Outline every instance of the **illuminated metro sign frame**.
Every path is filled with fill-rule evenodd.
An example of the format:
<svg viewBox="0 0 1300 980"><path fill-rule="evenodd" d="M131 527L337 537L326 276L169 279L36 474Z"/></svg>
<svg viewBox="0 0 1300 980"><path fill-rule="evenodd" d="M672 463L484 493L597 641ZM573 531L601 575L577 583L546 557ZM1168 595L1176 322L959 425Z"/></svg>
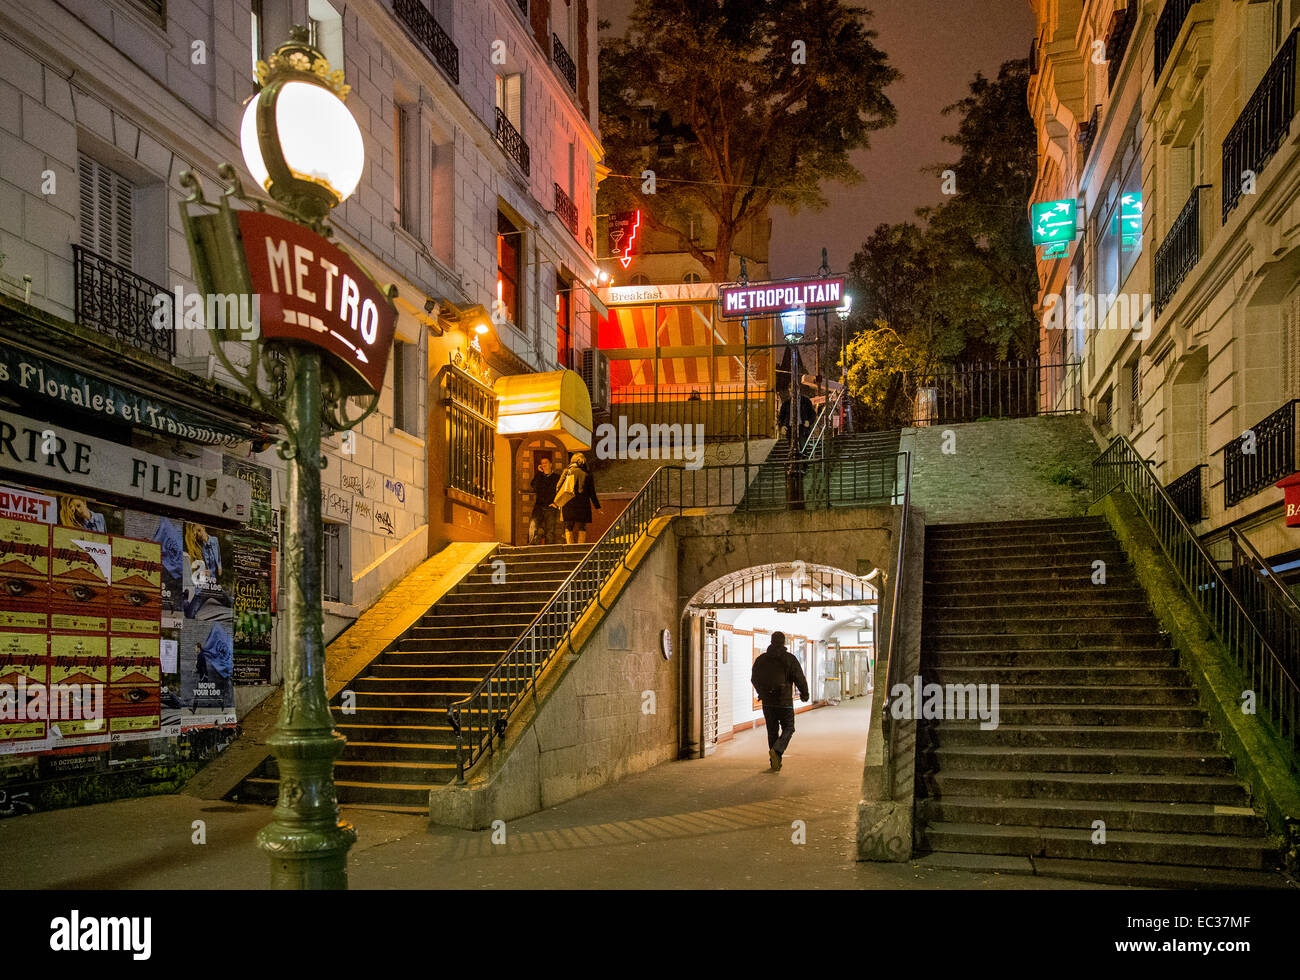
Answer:
<svg viewBox="0 0 1300 980"><path fill-rule="evenodd" d="M1062 242L1072 242L1077 236L1077 202L1073 199L1059 200L1032 204L1030 218L1034 245L1049 245Z"/></svg>
<svg viewBox="0 0 1300 980"><path fill-rule="evenodd" d="M822 310L838 309L843 305L846 281L844 276L832 276L727 285L720 287L718 298L722 318L735 318L771 315L798 309L808 312Z"/></svg>

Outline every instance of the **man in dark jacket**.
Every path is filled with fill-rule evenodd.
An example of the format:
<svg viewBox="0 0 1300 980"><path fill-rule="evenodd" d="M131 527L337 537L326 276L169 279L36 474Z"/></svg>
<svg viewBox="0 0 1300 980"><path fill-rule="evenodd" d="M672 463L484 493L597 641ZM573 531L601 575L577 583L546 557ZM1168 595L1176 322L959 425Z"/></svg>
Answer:
<svg viewBox="0 0 1300 980"><path fill-rule="evenodd" d="M552 464L549 456L541 456L530 488L535 497L530 518L529 535L529 544L559 544L557 526L559 514L553 505L561 474L552 472Z"/></svg>
<svg viewBox="0 0 1300 980"><path fill-rule="evenodd" d="M795 714L792 687L797 687L802 701L809 702L810 694L806 678L799 662L785 647L785 635L779 631L772 634L772 640L767 650L754 661L751 676L751 682L761 702L768 735L771 771L781 771L782 757L793 735Z"/></svg>

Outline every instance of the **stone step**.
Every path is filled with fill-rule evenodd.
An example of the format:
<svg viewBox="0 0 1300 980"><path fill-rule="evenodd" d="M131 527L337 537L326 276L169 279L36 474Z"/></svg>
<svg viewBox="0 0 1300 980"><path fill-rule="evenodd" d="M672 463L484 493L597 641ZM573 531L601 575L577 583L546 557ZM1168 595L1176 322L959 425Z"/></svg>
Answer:
<svg viewBox="0 0 1300 980"><path fill-rule="evenodd" d="M408 693L412 694L449 693L464 690L469 691L481 681L487 672L472 674L463 672L457 667L447 667L445 676L404 677L400 678L379 677L355 679L349 686L358 694L358 704L363 702L363 695Z"/></svg>
<svg viewBox="0 0 1300 980"><path fill-rule="evenodd" d="M999 684L999 703L1001 708L1016 705L1080 706L1093 709L1119 705L1146 708L1169 706L1192 706L1198 703L1197 690L1191 687L1121 687L1105 685L1059 684L1015 684L1004 682Z"/></svg>
<svg viewBox="0 0 1300 980"><path fill-rule="evenodd" d="M1066 800L1091 800L1100 796L1121 801L1204 803L1241 807L1249 805L1245 790L1235 778L1226 776L1134 774L974 771L946 772L942 771L921 776L930 797L1026 798Z"/></svg>
<svg viewBox="0 0 1300 980"><path fill-rule="evenodd" d="M1109 704L1057 704L1006 702L999 700L999 719L1002 724L1020 725L1107 726L1134 727L1149 726L1155 728L1204 726L1206 719L1203 710L1193 705ZM945 722L921 722L925 724L941 725Z"/></svg>
<svg viewBox="0 0 1300 980"><path fill-rule="evenodd" d="M398 664L377 661L367 668L366 677L376 679L385 678L390 679L415 678L435 676L437 671L464 671L466 675L485 676L495 665L497 661L471 652L455 655L455 660L445 655L437 662Z"/></svg>
<svg viewBox="0 0 1300 980"><path fill-rule="evenodd" d="M1172 667L1178 664L1177 652L1170 646L1131 647L1095 647L1076 649L1004 649L1000 650L966 649L926 652L925 661L928 669L940 669L952 667L976 667L999 668L1016 667L1043 668L1056 666L1099 667Z"/></svg>
<svg viewBox="0 0 1300 980"><path fill-rule="evenodd" d="M1109 749L1160 748L1210 753L1219 751L1221 747L1215 734L1205 728L1096 726L1042 726L1001 724L995 729L981 729L977 721L950 721L930 728L932 741L940 747L968 745L1009 747L1032 746L1063 748L1105 748Z"/></svg>
<svg viewBox="0 0 1300 980"><path fill-rule="evenodd" d="M441 707L468 697L479 685L481 678L467 678L462 680L439 685L438 690L407 690L357 691L355 708L358 714L367 710L384 711L395 708L416 709Z"/></svg>
<svg viewBox="0 0 1300 980"><path fill-rule="evenodd" d="M995 799L977 797L945 797L941 799L923 801L923 820L954 824L992 824L1093 829L1094 820L1103 820L1107 831L1177 832L1263 838L1267 836L1267 823L1249 806L1222 806L1217 804L1090 800Z"/></svg>
<svg viewBox="0 0 1300 980"><path fill-rule="evenodd" d="M1092 600L1066 604L1058 600L1033 602L1023 601L1024 597L1007 597L1021 600L998 605L925 602L923 610L924 621L927 627L931 624L961 623L979 627L1021 620L1055 622L1063 619L1075 622L1088 621L1098 618L1150 617L1151 612L1145 599L1118 601L1097 597Z"/></svg>
<svg viewBox="0 0 1300 980"><path fill-rule="evenodd" d="M1103 586L1093 582L1093 569L1090 563L1075 562L1061 565L1034 564L1008 565L987 565L983 567L961 568L927 564L924 570L924 582L927 588L934 586L940 591L964 591L969 586L993 591L995 586L1007 590L1016 589L1031 593L1037 589L1061 589L1083 587L1096 590ZM1125 567L1108 567L1106 571L1106 583L1128 587L1137 587L1139 583L1131 570Z"/></svg>
<svg viewBox="0 0 1300 980"><path fill-rule="evenodd" d="M1077 630L1073 633L1014 633L990 634L975 632L965 634L953 633L927 636L923 641L923 659L927 654L968 649L1000 650L1033 649L1065 650L1130 646L1151 648L1168 644L1168 635L1160 632L1154 623L1143 630L1107 630L1104 623L1097 623L1095 628Z"/></svg>
<svg viewBox="0 0 1300 980"><path fill-rule="evenodd" d="M464 698L450 695L428 695L419 707L396 705L377 706L358 704L355 711L345 715L337 706L331 709L336 725L345 723L370 727L407 726L431 727L448 724L448 709ZM476 711L477 715L482 716L486 712ZM469 709L460 709L465 713Z"/></svg>
<svg viewBox="0 0 1300 980"><path fill-rule="evenodd" d="M1112 605L1148 604L1146 594L1136 583L1121 587L1112 582L1102 585L1093 585L1090 580L1086 583L1066 584L1056 588L1016 592L1009 592L1003 588L985 585L955 590L933 585L925 589L923 607L958 612L968 610L987 610L1000 616L1003 608L1011 613L1023 611L1027 616L1053 612L1061 613L1080 607L1097 604Z"/></svg>
<svg viewBox="0 0 1300 980"><path fill-rule="evenodd" d="M927 527L927 535L962 537L968 538L979 535L1004 536L1009 537L1018 532L1036 533L1087 530L1096 531L1110 528L1104 517L1081 516L1044 519L1028 519L1005 521L938 524Z"/></svg>
<svg viewBox="0 0 1300 980"><path fill-rule="evenodd" d="M985 569L1086 568L1091 576L1095 561L1105 561L1108 574L1114 568L1127 566L1126 556L1114 542L1084 548L1070 546L1016 547L969 549L960 554L944 547L927 554L925 563L927 570L935 569L952 570L970 569L976 571Z"/></svg>
<svg viewBox="0 0 1300 980"><path fill-rule="evenodd" d="M1174 749L1073 748L999 745L995 746L954 746L937 748L927 754L943 772L976 771L1098 773L1130 773L1174 775L1232 775L1232 760L1223 752L1205 753Z"/></svg>
<svg viewBox="0 0 1300 980"><path fill-rule="evenodd" d="M508 620L503 622L481 617L478 621L454 625L445 621L439 622L435 625L415 625L406 633L405 638L418 641L436 641L444 639L503 637L514 639L521 635L532 621L533 618Z"/></svg>
<svg viewBox="0 0 1300 980"><path fill-rule="evenodd" d="M924 674L925 680L943 684L969 684L1030 685L1072 685L1095 686L1100 685L1162 687L1186 687L1188 682L1187 674L1179 667L1097 666L992 666L966 666L943 666L928 670Z"/></svg>
<svg viewBox="0 0 1300 980"><path fill-rule="evenodd" d="M927 532L927 558L964 558L1012 554L1030 556L1061 553L1082 554L1097 548L1111 553L1120 549L1110 531L1094 532L1089 531L1060 534L1048 533L1018 536L1011 538L962 535L948 538L934 537Z"/></svg>
<svg viewBox="0 0 1300 980"><path fill-rule="evenodd" d="M469 606L476 606L483 604L510 603L528 604L539 610L547 603L554 594L555 589L533 588L523 589L513 586L508 589L502 585L489 584L473 588L460 585L454 587L436 608L440 609L448 607L448 604L464 603Z"/></svg>
<svg viewBox="0 0 1300 980"><path fill-rule="evenodd" d="M454 752L448 752L445 760L435 762L427 760L415 761L350 760L341 758L335 762L335 782L368 782L392 785L413 784L430 784L447 781L456 771Z"/></svg>
<svg viewBox="0 0 1300 980"><path fill-rule="evenodd" d="M991 853L1080 860L1092 859L1261 870L1271 866L1274 849L1266 839L1210 835L1132 831L1107 831L1105 844L1093 844L1091 829L969 824L936 822L925 825L920 834L923 846L935 850L981 853Z"/></svg>
<svg viewBox="0 0 1300 980"><path fill-rule="evenodd" d="M984 635L988 636L1017 634L1052 635L1077 632L1086 626L1089 630L1140 634L1144 631L1150 632L1153 626L1150 612L1136 615L1128 615L1101 613L1090 617L1076 616L1045 616L1037 618L1004 616L976 619L968 617L941 616L933 613L925 618L927 637Z"/></svg>
<svg viewBox="0 0 1300 980"><path fill-rule="evenodd" d="M405 638L397 641L396 649L384 652L385 662L401 662L387 658L402 654L451 654L458 653L491 654L498 651L503 654L510 648L518 637L510 635L502 636L472 636L425 638Z"/></svg>
<svg viewBox="0 0 1300 980"><path fill-rule="evenodd" d="M1029 875L1097 883L1119 887L1164 888L1187 890L1242 890L1275 889L1289 887L1286 879L1278 873L1265 871L1246 871L1224 868L1194 868L1175 865L1158 865L1127 862L1015 857L1010 856L937 851L913 857L913 865L922 869L960 870L985 873Z"/></svg>
<svg viewBox="0 0 1300 980"><path fill-rule="evenodd" d="M339 760L352 762L385 761L415 763L441 766L445 763L455 764L456 743L454 735L449 730L440 741L417 742L401 741L381 741L377 740L349 742Z"/></svg>
<svg viewBox="0 0 1300 980"><path fill-rule="evenodd" d="M376 725L356 724L349 717L346 721L336 724L336 728L348 741L349 745L359 742L400 742L412 744L441 744L449 739L454 745L454 732L449 723L445 721L440 725Z"/></svg>

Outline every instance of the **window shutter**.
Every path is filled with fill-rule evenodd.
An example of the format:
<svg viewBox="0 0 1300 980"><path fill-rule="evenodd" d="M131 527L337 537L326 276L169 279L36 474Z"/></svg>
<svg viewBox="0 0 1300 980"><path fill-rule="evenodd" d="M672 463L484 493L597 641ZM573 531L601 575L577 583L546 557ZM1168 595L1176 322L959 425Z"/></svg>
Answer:
<svg viewBox="0 0 1300 980"><path fill-rule="evenodd" d="M1283 312L1283 380L1284 396L1288 399L1300 397L1300 288L1293 291L1284 303Z"/></svg>
<svg viewBox="0 0 1300 980"><path fill-rule="evenodd" d="M523 131L522 116L522 74L516 73L507 77L505 81L505 102L503 109L508 119L518 132L522 135Z"/></svg>
<svg viewBox="0 0 1300 980"><path fill-rule="evenodd" d="M120 175L84 154L79 154L80 218L80 243L85 248L129 268L133 266L133 208L134 186Z"/></svg>

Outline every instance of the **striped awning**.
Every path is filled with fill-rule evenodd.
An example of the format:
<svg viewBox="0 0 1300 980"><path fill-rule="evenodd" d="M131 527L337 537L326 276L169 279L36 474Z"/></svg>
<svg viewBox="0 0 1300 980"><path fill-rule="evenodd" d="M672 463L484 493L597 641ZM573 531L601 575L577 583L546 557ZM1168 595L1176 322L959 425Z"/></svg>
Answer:
<svg viewBox="0 0 1300 980"><path fill-rule="evenodd" d="M587 449L591 447L593 421L590 398L586 385L578 374L568 370L547 373L512 375L499 378L494 386L498 399L497 433L506 436L520 436L532 434L549 434L558 438L565 447L571 450Z"/></svg>

